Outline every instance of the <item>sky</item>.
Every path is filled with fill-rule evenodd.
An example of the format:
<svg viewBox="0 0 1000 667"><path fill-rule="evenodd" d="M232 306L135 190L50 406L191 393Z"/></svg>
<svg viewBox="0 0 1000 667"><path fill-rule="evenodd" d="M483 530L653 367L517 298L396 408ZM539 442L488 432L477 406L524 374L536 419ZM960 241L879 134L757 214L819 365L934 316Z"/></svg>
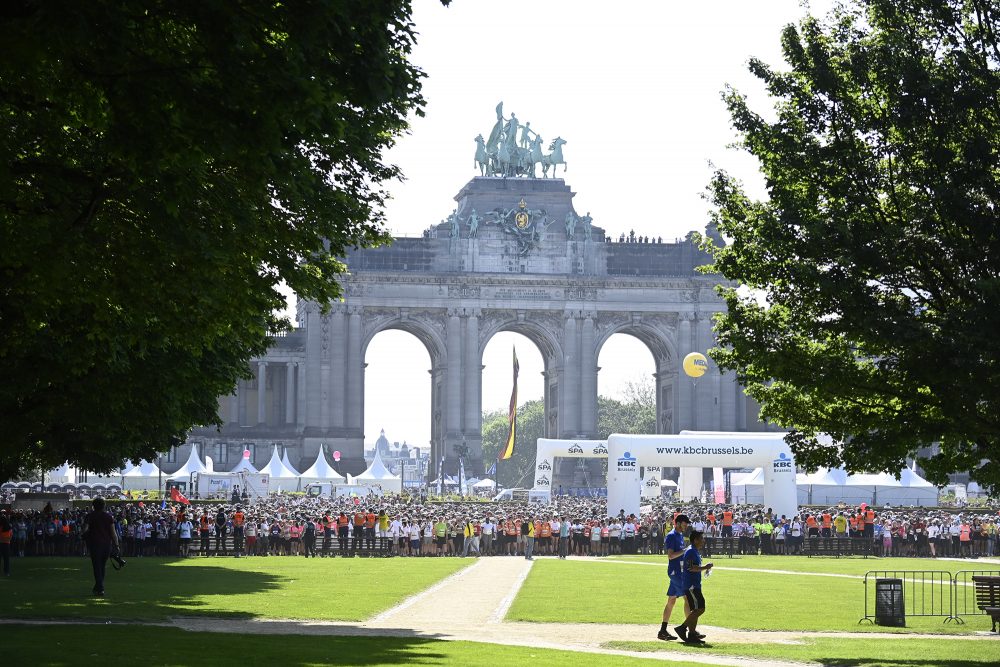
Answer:
<svg viewBox="0 0 1000 667"><path fill-rule="evenodd" d="M412 117L410 132L387 152L387 160L401 167L406 180L389 184L388 225L394 236L415 236L444 218L454 207L453 196L478 172L473 165L476 134L489 135L499 102L549 142L557 136L567 140L563 150L568 168L558 174L576 193L574 209L591 214L595 223L614 238L629 232L672 240L705 227L710 209L702 197L713 169L722 168L742 179L752 196L765 196L755 159L731 145L737 138L720 95L727 84L748 96L752 108L768 116L771 105L761 85L746 69L751 56L783 69L779 31L808 12L798 0L733 0L600 2L585 0L455 0L446 8L436 0L414 0L413 22L419 35L411 60L424 71L425 117ZM389 440L426 447L430 433L430 356L410 334L387 330L374 338L366 354L365 441L372 444L383 428ZM542 397L542 357L535 346L519 334L499 333L488 343L483 361L483 410L505 409L510 396L510 348L516 346L521 368L519 392L522 401ZM654 371L652 356L639 341L623 334L612 337L600 352L599 394L617 397L625 383L648 380ZM812 13L825 12L830 3L812 2Z"/></svg>

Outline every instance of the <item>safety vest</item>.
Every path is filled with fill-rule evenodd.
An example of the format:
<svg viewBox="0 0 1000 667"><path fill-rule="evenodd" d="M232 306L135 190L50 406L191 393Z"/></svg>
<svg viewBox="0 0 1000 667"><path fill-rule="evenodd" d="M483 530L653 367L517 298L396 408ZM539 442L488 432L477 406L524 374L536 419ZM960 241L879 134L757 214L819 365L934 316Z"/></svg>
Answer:
<svg viewBox="0 0 1000 667"><path fill-rule="evenodd" d="M814 516L810 515L806 518L806 523L808 527L812 528L817 527L817 522Z"/></svg>
<svg viewBox="0 0 1000 667"><path fill-rule="evenodd" d="M354 516L354 525L357 527L362 527L364 523L365 519L365 515L361 513L356 513Z"/></svg>
<svg viewBox="0 0 1000 667"><path fill-rule="evenodd" d="M966 524L961 526L960 531L960 541L971 541L971 529L969 525Z"/></svg>
<svg viewBox="0 0 1000 667"><path fill-rule="evenodd" d="M371 513L370 513L366 515L365 522L365 526L369 528L374 528L377 516Z"/></svg>
<svg viewBox="0 0 1000 667"><path fill-rule="evenodd" d="M10 544L12 540L13 530L9 529L5 531L0 531L0 543Z"/></svg>
<svg viewBox="0 0 1000 667"><path fill-rule="evenodd" d="M236 512L233 516L233 523L235 527L243 527L245 520L245 515L241 512Z"/></svg>
<svg viewBox="0 0 1000 667"><path fill-rule="evenodd" d="M723 526L732 526L733 518L733 513L730 511L723 511Z"/></svg>
<svg viewBox="0 0 1000 667"><path fill-rule="evenodd" d="M349 520L347 516L342 514L337 518L338 526L343 527L347 527L349 524Z"/></svg>
<svg viewBox="0 0 1000 667"><path fill-rule="evenodd" d="M865 524L873 524L875 517L875 513L872 509L868 509L865 514Z"/></svg>
<svg viewBox="0 0 1000 667"><path fill-rule="evenodd" d="M823 513L822 518L822 526L827 529L831 527L832 523L832 516L828 513Z"/></svg>
<svg viewBox="0 0 1000 667"><path fill-rule="evenodd" d="M546 521L541 523L539 527L539 531L540 537L551 537L551 525Z"/></svg>
<svg viewBox="0 0 1000 667"><path fill-rule="evenodd" d="M515 524L511 521L506 521L504 524L504 528L506 535L511 536L517 536L517 529Z"/></svg>
<svg viewBox="0 0 1000 667"><path fill-rule="evenodd" d="M709 523L709 524L714 525L716 522L716 518L714 514L715 513L709 512L706 517Z"/></svg>

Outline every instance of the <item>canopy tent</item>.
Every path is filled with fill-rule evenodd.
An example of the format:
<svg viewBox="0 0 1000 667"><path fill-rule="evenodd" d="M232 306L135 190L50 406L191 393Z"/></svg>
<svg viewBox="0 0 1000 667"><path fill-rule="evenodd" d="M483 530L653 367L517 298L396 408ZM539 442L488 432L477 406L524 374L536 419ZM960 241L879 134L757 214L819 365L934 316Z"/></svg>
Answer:
<svg viewBox="0 0 1000 667"><path fill-rule="evenodd" d="M492 480L487 478L478 481L472 485L472 488L477 489L494 489L496 486L496 482Z"/></svg>
<svg viewBox="0 0 1000 667"><path fill-rule="evenodd" d="M402 482L401 477L394 475L384 466L377 448L376 449L374 459L367 469L358 475L350 478L350 483L357 485L375 485L379 486L386 492L401 493L402 487Z"/></svg>
<svg viewBox="0 0 1000 667"><path fill-rule="evenodd" d="M240 473L242 472L256 475L258 472L254 466L250 462L250 454L249 450L244 450L239 462L232 468L231 473Z"/></svg>
<svg viewBox="0 0 1000 667"><path fill-rule="evenodd" d="M298 475L283 464L279 457L277 449L277 445L274 445L271 458L267 464L261 468L260 473L269 475L271 479L270 484L270 489L272 492L283 491L296 491L298 488Z"/></svg>
<svg viewBox="0 0 1000 667"><path fill-rule="evenodd" d="M290 463L288 456L288 448L285 448L282 457L281 462L293 475L297 476L304 475L304 473L299 473L295 467Z"/></svg>
<svg viewBox="0 0 1000 667"><path fill-rule="evenodd" d="M325 455L325 445L321 445L318 451L316 459L312 466L302 473L300 477L301 483L304 486L309 483L319 482L340 483L346 483L346 478L335 470L328 462Z"/></svg>
<svg viewBox="0 0 1000 667"><path fill-rule="evenodd" d="M189 480L191 474L196 473L206 473L210 471L202 462L199 458L197 444L192 444L187 461L176 471L168 476L168 480L185 481Z"/></svg>
<svg viewBox="0 0 1000 667"><path fill-rule="evenodd" d="M121 475L123 486L129 490L153 490L159 488L161 473L160 469L153 463L145 460L141 460L138 465L134 465Z"/></svg>
<svg viewBox="0 0 1000 667"><path fill-rule="evenodd" d="M846 471L842 469L819 468L814 473L797 475L798 500L800 504L837 504L843 497L844 486L848 478Z"/></svg>
<svg viewBox="0 0 1000 667"><path fill-rule="evenodd" d="M660 486L664 488L676 488L678 487L677 483L671 480L667 479L660 479Z"/></svg>
<svg viewBox="0 0 1000 667"><path fill-rule="evenodd" d="M44 480L46 484L68 484L75 483L76 479L76 470L67 462L52 470L46 472L44 476Z"/></svg>
<svg viewBox="0 0 1000 667"><path fill-rule="evenodd" d="M905 467L900 473L900 479L889 473L867 474L863 473L850 475L843 469L821 469L807 476L799 486L800 502L805 504L832 505L842 502L854 506L864 503L875 505L888 503L892 505L921 506L935 505L937 501L937 489L910 469ZM805 486L806 500L801 500Z"/></svg>
<svg viewBox="0 0 1000 667"><path fill-rule="evenodd" d="M731 482L730 486L732 501L735 503L764 503L764 489L763 468L755 468L750 474L736 482Z"/></svg>

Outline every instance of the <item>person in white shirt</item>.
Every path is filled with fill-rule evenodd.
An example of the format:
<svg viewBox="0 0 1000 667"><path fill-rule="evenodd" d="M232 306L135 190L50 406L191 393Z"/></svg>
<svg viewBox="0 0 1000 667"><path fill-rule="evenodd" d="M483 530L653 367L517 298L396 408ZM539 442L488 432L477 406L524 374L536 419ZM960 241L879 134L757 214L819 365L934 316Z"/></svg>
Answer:
<svg viewBox="0 0 1000 667"><path fill-rule="evenodd" d="M389 525L388 533L394 552L398 555L404 555L406 535L403 535L403 527L401 522L398 518L394 518Z"/></svg>
<svg viewBox="0 0 1000 667"><path fill-rule="evenodd" d="M795 516L791 524L789 545L791 552L797 554L801 553L801 546L803 542L802 533L802 526L798 516Z"/></svg>
<svg viewBox="0 0 1000 667"><path fill-rule="evenodd" d="M493 542L497 527L491 516L487 516L485 522L481 524L481 534L480 547L483 556L493 556Z"/></svg>
<svg viewBox="0 0 1000 667"><path fill-rule="evenodd" d="M927 530L928 540L931 557L936 557L936 546L941 533L941 529L936 519L927 526Z"/></svg>
<svg viewBox="0 0 1000 667"><path fill-rule="evenodd" d="M178 525L180 544L180 557L187 557L193 529L193 525L186 517L185 520Z"/></svg>

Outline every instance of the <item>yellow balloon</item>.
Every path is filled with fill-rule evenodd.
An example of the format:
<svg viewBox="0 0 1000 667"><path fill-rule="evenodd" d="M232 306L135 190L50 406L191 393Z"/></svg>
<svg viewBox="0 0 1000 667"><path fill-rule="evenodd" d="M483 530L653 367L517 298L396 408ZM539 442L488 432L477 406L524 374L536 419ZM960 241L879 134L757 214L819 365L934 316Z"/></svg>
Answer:
<svg viewBox="0 0 1000 667"><path fill-rule="evenodd" d="M698 352L692 352L684 357L682 364L685 374L693 378L698 378L704 375L708 368L708 362L706 357L702 354Z"/></svg>

